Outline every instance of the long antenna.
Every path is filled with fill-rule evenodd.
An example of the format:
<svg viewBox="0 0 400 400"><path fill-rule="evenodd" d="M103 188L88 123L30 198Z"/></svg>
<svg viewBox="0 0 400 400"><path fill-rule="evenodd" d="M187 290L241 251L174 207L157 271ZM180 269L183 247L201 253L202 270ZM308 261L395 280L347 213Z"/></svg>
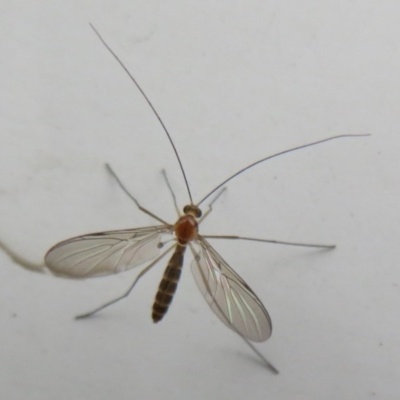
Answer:
<svg viewBox="0 0 400 400"><path fill-rule="evenodd" d="M180 158L176 148L168 131L161 118L155 109L151 102L142 89L136 80L123 63L105 41L93 25L90 23L91 28L92 28L100 40L124 70L130 78L140 92L143 96L152 110L159 121L167 136L171 144L174 151L182 172L185 183L188 193L191 204L193 204L192 197L187 178Z"/></svg>
<svg viewBox="0 0 400 400"><path fill-rule="evenodd" d="M339 138L351 137L355 137L370 136L370 134L346 134L342 135L338 135L314 142L292 148L266 157L251 164L240 170L225 180L206 195L197 205L198 206L203 202L211 195L216 191L223 186L228 182L237 176L256 165L273 158L284 154L315 145Z"/></svg>

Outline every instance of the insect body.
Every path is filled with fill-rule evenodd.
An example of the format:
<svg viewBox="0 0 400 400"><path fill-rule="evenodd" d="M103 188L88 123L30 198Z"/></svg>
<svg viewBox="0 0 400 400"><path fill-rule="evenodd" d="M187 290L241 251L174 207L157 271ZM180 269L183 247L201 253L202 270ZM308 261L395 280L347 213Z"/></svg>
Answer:
<svg viewBox="0 0 400 400"><path fill-rule="evenodd" d="M129 193L109 165L106 166L121 187L136 204L140 210L163 224L156 226L84 235L61 242L49 250L45 257L45 263L51 271L61 275L81 278L112 274L130 269L145 263L150 262L138 275L134 282L123 295L77 318L85 318L124 298L132 291L139 279L167 254L173 251L157 291L152 312L153 321L158 322L164 317L172 301L181 273L187 248L189 247L193 255L191 267L194 278L200 290L210 307L225 325L241 336L273 372L278 372L254 347L249 341L260 342L267 340L271 336L272 330L271 318L262 303L246 283L223 259L206 239L238 239L290 245L331 249L335 247L331 245L308 244L226 235L199 235L199 224L212 212L212 205L225 189L224 184L254 166L275 157L294 151L342 137L361 136L367 135L339 135L289 149L266 157L238 171L212 190L197 205L193 202L188 181L179 156L171 137L159 115L148 98L135 79L121 61L92 26L98 37L129 76L149 105L158 119L173 148L183 176L190 201L189 205L185 206L181 215L178 208L175 196L164 172L164 177L173 197L175 206L179 217L176 223L172 225L140 205L136 198ZM215 193L215 197L210 204L204 216L198 206ZM159 255L165 244L171 242L162 240L167 235L174 235L174 244Z"/></svg>
<svg viewBox="0 0 400 400"><path fill-rule="evenodd" d="M188 242L197 239L198 229L198 224L195 218L187 207L188 214L179 218L174 227L174 232L177 240L177 244L174 252L169 262L159 286L153 307L152 317L154 322L160 321L166 313L175 293L182 269L184 258L184 256ZM202 215L199 209L197 215Z"/></svg>
<svg viewBox="0 0 400 400"><path fill-rule="evenodd" d="M212 310L224 324L242 337L246 342L263 360L272 371L277 372L249 341L260 342L267 340L271 336L272 326L270 316L260 300L238 274L232 269L209 243L207 239L248 240L279 244L330 249L336 247L331 245L309 244L227 235L200 235L198 226L211 213L213 204L225 189L224 185L235 177L256 165L281 155L342 137L363 136L367 135L339 135L289 149L266 157L238 171L212 190L197 205L193 202L187 178L177 151L169 133L154 107L134 78L124 65L92 26L99 38L126 72L142 94L161 124L174 150L182 172L190 202L183 210L183 216L179 211L174 194L165 173L165 179L174 199L175 207L178 213L178 221L174 224L169 224L158 216L140 205L136 198L130 194L109 165L105 165L122 188L135 203L139 209L162 224L155 226L89 234L67 240L53 246L45 256L46 266L55 274L75 278L84 278L108 275L125 271L146 263L149 263L138 275L132 284L124 294L86 314L80 315L76 318L85 318L128 296L140 278L168 254L173 252L158 288L153 307L152 316L154 322L160 321L165 315L172 301L181 273L187 248L194 254L191 267L194 278L202 294ZM1 242L1 247L18 263L28 268L33 267ZM216 192L216 194L203 216L199 205ZM172 241L172 245L164 250L164 246Z"/></svg>
<svg viewBox="0 0 400 400"><path fill-rule="evenodd" d="M207 237L199 234L199 224L208 214L201 219L202 213L199 207L192 205L184 207L184 213L174 225L167 224L159 226L139 228L128 230L103 232L80 236L61 242L50 249L45 257L45 262L49 269L59 275L77 278L83 278L107 275L128 270L155 258L138 276L126 294L86 314L77 317L82 318L89 316L126 296L132 290L139 278L143 275L168 253L173 252L158 288L153 306L152 317L154 322L160 321L165 315L172 301L181 274L186 248L190 247L193 254L192 271L198 287L213 311L226 325L243 337L256 342L266 341L270 336L272 331L271 319L261 302L247 284L240 278L207 241ZM174 244L157 257L164 245L161 239L174 234ZM108 166L110 173L114 172Z"/></svg>
<svg viewBox="0 0 400 400"><path fill-rule="evenodd" d="M153 306L152 315L153 322L159 322L165 315L171 303L177 287L181 274L184 259L184 255L186 248L186 244L182 245L178 243L165 271L161 282L160 282Z"/></svg>

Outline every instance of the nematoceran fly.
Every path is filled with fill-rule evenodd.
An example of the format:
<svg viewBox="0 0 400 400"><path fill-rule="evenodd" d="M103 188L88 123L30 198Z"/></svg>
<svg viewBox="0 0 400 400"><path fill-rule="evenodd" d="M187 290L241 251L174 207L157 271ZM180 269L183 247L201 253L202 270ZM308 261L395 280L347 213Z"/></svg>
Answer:
<svg viewBox="0 0 400 400"><path fill-rule="evenodd" d="M332 249L334 245L298 243L228 235L204 235L199 233L199 227L204 220L211 213L213 204L223 192L227 183L237 176L258 164L284 154L339 138L367 135L338 135L296 147L268 156L245 167L226 179L195 204L192 199L190 188L182 163L171 137L163 122L147 96L129 71L92 25L91 25L100 40L128 75L131 80L141 93L159 121L173 148L183 176L190 203L183 208L183 215L178 207L174 193L164 172L166 182L173 197L178 219L174 224L170 224L149 210L141 206L135 197L131 195L108 164L107 169L140 210L159 222L159 225L153 226L88 234L72 238L59 243L52 247L45 256L45 263L49 270L59 276L78 278L88 278L114 274L128 270L143 264L149 263L138 275L127 291L117 298L89 312L75 317L79 319L88 317L128 296L140 278L168 254L172 253L157 292L152 311L152 318L155 323L163 319L172 301L181 273L185 253L188 247L193 255L191 266L193 275L201 293L212 310L222 322L240 336L262 359L268 368L276 373L278 372L250 342L263 342L270 338L272 331L271 318L261 301L246 283L227 263L209 243L209 239L247 240L287 245ZM3 244L0 245L17 263L27 266L25 261ZM212 195L215 195L204 214L199 206Z"/></svg>

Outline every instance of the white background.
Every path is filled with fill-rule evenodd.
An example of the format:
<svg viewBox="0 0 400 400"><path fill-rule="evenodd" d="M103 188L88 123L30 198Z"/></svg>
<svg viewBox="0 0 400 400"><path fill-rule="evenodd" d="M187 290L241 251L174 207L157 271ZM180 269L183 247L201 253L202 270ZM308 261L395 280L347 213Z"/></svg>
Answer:
<svg viewBox="0 0 400 400"><path fill-rule="evenodd" d="M142 85L169 128L186 169L195 202L232 173L259 158L299 145L343 133L372 133L369 138L341 139L277 158L252 169L230 183L200 232L242 235L274 239L338 244L337 250L328 252L247 242L214 241L215 247L261 298L271 314L274 327L272 338L257 347L281 372L276 376L265 370L248 348L212 314L194 284L187 261L175 300L165 320L155 326L150 320L151 305L166 262L152 269L129 298L89 320L76 322L72 317L120 294L132 281L138 270L112 277L82 281L66 280L21 269L2 252L0 256L0 399L247 399L397 399L400 391L400 298L399 247L400 5L398 1L335 0L161 1L157 0L61 1L0 1L0 239L31 261L41 263L46 250L58 241L83 233L148 225L154 221L138 211L107 174L102 164L108 160L129 188L144 205L172 223L176 215L160 171L166 167L181 205L189 203L182 177L168 141L145 101L88 25L92 22Z"/></svg>

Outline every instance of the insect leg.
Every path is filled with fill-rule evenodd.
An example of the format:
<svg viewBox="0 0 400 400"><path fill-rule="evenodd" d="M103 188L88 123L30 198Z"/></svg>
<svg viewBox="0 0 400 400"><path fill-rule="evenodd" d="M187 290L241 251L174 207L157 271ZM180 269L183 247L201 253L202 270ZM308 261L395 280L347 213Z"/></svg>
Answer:
<svg viewBox="0 0 400 400"><path fill-rule="evenodd" d="M210 203L208 206L209 207L207 211L206 211L203 216L199 221L199 225L212 211L212 206L216 201L223 193L226 189L226 187L223 187L217 194L214 198Z"/></svg>
<svg viewBox="0 0 400 400"><path fill-rule="evenodd" d="M29 261L24 258L18 254L9 247L4 243L0 241L0 249L4 251L10 258L11 260L22 267L32 271L39 272L44 272L46 268L47 267L43 264L37 264Z"/></svg>
<svg viewBox="0 0 400 400"><path fill-rule="evenodd" d="M177 245L173 245L175 246L171 246L168 250L163 253L156 259L140 272L132 284L125 293L117 298L114 299L87 313L76 316L75 319L83 319L88 317L111 305L128 296L131 292L140 278L144 275L168 253Z"/></svg>
<svg viewBox="0 0 400 400"><path fill-rule="evenodd" d="M147 214L153 218L164 224L168 226L171 226L168 223L148 210L141 206L134 196L128 191L111 167L107 162L105 165L107 170L113 177L117 182L121 188L135 203L139 209L141 211Z"/></svg>
<svg viewBox="0 0 400 400"><path fill-rule="evenodd" d="M252 343L240 334L237 330L233 325L229 324L233 331L234 329L235 333L237 333L239 337L243 339L246 344L254 351L263 362L267 368L268 369L275 374L279 374L279 371L262 355L260 351L258 351ZM207 278L204 275L202 278L209 294L214 300L214 297L211 292L211 290L208 284ZM193 245L189 243L189 245L195 260L197 260L197 254L193 247ZM216 302L214 304L217 306L221 314L221 316L225 316L225 315ZM202 272L201 268L199 268L199 271ZM226 317L225 320L228 321Z"/></svg>
<svg viewBox="0 0 400 400"><path fill-rule="evenodd" d="M209 239L221 239L238 240L242 240L262 242L276 244L277 244L306 247L321 248L329 250L333 249L337 246L335 245L312 244L307 243L303 243L291 242L272 240L256 238L252 238L239 236L227 235L200 235L203 237Z"/></svg>
<svg viewBox="0 0 400 400"><path fill-rule="evenodd" d="M177 201L176 196L168 179L167 174L164 168L162 171L162 173L163 175L169 190L173 198L175 208L177 212L179 218L181 216L178 205L177 206Z"/></svg>

